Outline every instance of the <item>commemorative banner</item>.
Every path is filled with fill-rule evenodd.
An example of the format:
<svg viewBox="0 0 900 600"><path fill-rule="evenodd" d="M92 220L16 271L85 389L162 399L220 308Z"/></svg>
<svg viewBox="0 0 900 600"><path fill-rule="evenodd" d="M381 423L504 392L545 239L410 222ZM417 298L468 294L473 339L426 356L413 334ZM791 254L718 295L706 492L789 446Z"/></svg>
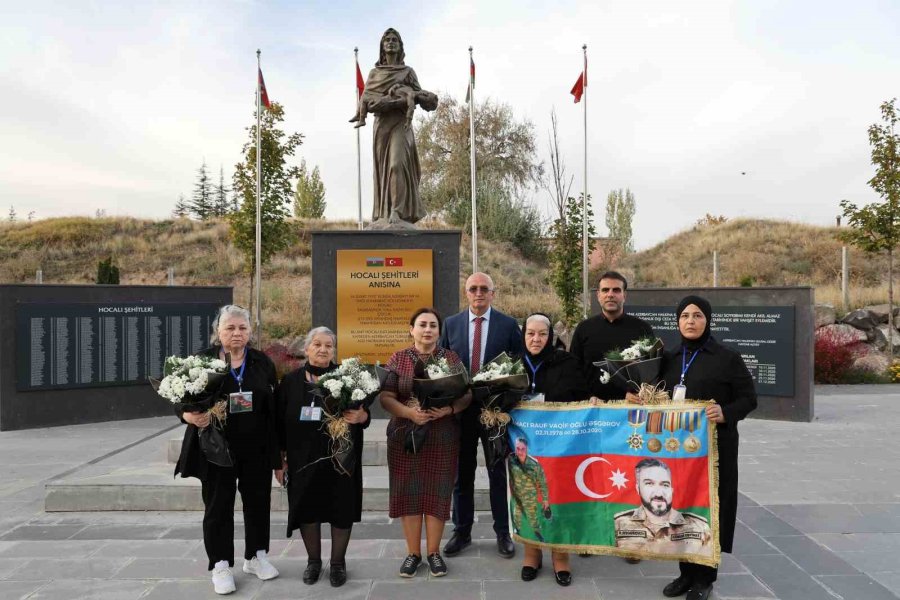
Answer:
<svg viewBox="0 0 900 600"><path fill-rule="evenodd" d="M718 480L715 426L705 416L705 402L687 401L657 405L522 402L510 413L509 442L513 453L507 457L510 514L515 540L559 551L613 555L644 559L683 560L715 567L720 561L718 505Z"/></svg>

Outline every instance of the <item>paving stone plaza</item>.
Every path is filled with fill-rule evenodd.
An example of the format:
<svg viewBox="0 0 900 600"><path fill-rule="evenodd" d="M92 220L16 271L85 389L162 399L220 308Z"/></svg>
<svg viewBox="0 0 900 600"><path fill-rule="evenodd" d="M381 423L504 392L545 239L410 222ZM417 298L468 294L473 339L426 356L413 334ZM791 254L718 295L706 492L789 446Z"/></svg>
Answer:
<svg viewBox="0 0 900 600"><path fill-rule="evenodd" d="M192 481L172 480L171 439L180 438L181 428L173 417L0 433L0 599L214 599L202 544L199 485ZM900 386L831 386L816 388L816 420L811 423L790 423L749 419L741 424L740 503L734 555L726 555L712 598L804 600L876 600L900 598L900 450L890 427L900 422ZM239 510L236 516L237 593L229 597L245 599L318 598L386 600L550 599L639 600L662 598L661 588L678 573L675 563L647 561L632 565L614 557L572 557L573 586L557 587L548 567L530 584L519 580L521 546L512 561L498 557L488 512L472 532L478 540L458 557L447 559L449 575L432 580L422 568L413 580L401 580L396 574L406 552L400 526L386 516L387 476L383 461L384 422L372 424L365 449L365 519L354 528L347 561L349 580L341 589L330 588L326 577L311 587L300 582L306 554L299 536L285 538L286 512L273 512L271 557L282 576L266 583L240 572L243 530ZM486 477L479 473L477 506L486 509ZM281 490L273 494L273 509L285 508Z"/></svg>

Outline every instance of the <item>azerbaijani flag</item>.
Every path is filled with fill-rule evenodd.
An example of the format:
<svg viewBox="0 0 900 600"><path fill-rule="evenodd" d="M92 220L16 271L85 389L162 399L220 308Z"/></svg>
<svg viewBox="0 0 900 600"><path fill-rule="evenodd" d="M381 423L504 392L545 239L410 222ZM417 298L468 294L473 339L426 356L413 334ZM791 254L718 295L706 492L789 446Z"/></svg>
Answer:
<svg viewBox="0 0 900 600"><path fill-rule="evenodd" d="M260 100L261 105L268 109L271 109L271 104L267 94L262 72L260 67L258 70L258 84L259 88Z"/></svg>
<svg viewBox="0 0 900 600"><path fill-rule="evenodd" d="M514 453L518 438L525 438L528 455L539 463L545 475L552 515L549 520L538 514L540 533L546 546L563 550L634 556L636 552L625 552L616 547L615 522L617 514L642 506L636 480L635 466L644 459L655 459L667 467L671 476L671 507L682 514L689 513L707 521L718 540L717 488L710 483L715 481L716 448L709 440L714 439L714 427L710 427L702 404L691 402L659 406L603 405L528 402L511 411L512 423L508 426L509 442ZM532 543L538 540L529 519L521 519L520 541ZM718 562L718 543L713 543L696 562L714 564ZM642 556L656 558L670 558L649 552ZM671 559L685 558L674 554ZM517 460L513 453L508 460Z"/></svg>

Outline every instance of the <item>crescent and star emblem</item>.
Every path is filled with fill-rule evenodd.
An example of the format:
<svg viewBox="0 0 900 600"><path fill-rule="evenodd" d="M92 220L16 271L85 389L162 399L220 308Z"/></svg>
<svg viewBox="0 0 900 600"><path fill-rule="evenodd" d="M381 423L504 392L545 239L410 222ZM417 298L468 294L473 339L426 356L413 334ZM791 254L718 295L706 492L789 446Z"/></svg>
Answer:
<svg viewBox="0 0 900 600"><path fill-rule="evenodd" d="M613 492L603 494L599 494L589 488L585 483L584 476L587 469L590 465L596 462L601 462L605 463L611 467L613 466L608 460L602 457L593 456L587 458L578 465L575 474L575 484L578 490L586 497L597 499L603 499L611 496ZM610 478L614 487L621 489L626 487L627 478L623 472L616 470Z"/></svg>

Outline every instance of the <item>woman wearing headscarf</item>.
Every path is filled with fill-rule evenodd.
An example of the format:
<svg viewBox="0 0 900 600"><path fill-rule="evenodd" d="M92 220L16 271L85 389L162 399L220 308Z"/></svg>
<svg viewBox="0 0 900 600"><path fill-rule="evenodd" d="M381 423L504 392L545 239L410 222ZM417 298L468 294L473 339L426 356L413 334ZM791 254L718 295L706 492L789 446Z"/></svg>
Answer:
<svg viewBox="0 0 900 600"><path fill-rule="evenodd" d="M738 423L757 407L757 398L752 378L740 354L719 344L711 335L712 308L709 302L702 297L691 295L682 299L675 310L682 344L665 354L661 376L674 399L707 400L715 401L705 409L709 421L716 423L719 459L719 542L723 552L732 552L737 509L738 481ZM681 561L679 577L664 587L663 594L667 597L676 597L687 593L687 600L707 600L717 576L717 568Z"/></svg>
<svg viewBox="0 0 900 600"><path fill-rule="evenodd" d="M233 466L222 466L210 462L200 448L198 430L211 426L209 412L182 412L178 415L187 425L175 473L184 477L198 477L201 481L204 506L203 537L215 592L219 594L231 594L236 588L231 569L234 563L234 506L236 491L240 491L243 508L245 544L243 571L264 580L278 577L278 571L267 558L270 538L270 502L273 472L281 469L281 461L275 436L274 407L275 365L264 353L249 346L252 335L249 311L236 305L221 306L212 326L211 347L199 354L231 361L220 392L228 398L224 434Z"/></svg>
<svg viewBox="0 0 900 600"><path fill-rule="evenodd" d="M523 335L525 350L523 361L529 382L529 394L542 396L545 402L568 402L584 400L589 397L587 383L577 359L565 351L554 347L551 322L548 316L542 313L534 313L526 318L523 329ZM542 567L542 551L540 547L525 544L523 566L521 572L522 581L533 581ZM559 585L569 586L572 581L568 553L553 551L552 556L553 568L556 581ZM521 480L510 473L509 482ZM544 498L545 509L549 504L549 499ZM517 463L513 461L510 467L511 471Z"/></svg>
<svg viewBox="0 0 900 600"><path fill-rule="evenodd" d="M362 465L363 431L370 423L369 411L364 408L344 411L342 416L349 423L356 466L350 474L338 472L331 459L331 440L323 425L322 402L309 391L320 377L338 366L334 363L336 336L328 327L316 327L308 332L304 346L307 359L306 365L286 375L276 391L276 423L285 465L289 506L287 536L299 528L308 555L307 566L303 574L303 582L308 585L316 584L322 571L321 544L321 523L331 523L331 547L329 569L330 584L334 587L342 587L347 578L345 558L353 523L361 521L362 499Z"/></svg>

